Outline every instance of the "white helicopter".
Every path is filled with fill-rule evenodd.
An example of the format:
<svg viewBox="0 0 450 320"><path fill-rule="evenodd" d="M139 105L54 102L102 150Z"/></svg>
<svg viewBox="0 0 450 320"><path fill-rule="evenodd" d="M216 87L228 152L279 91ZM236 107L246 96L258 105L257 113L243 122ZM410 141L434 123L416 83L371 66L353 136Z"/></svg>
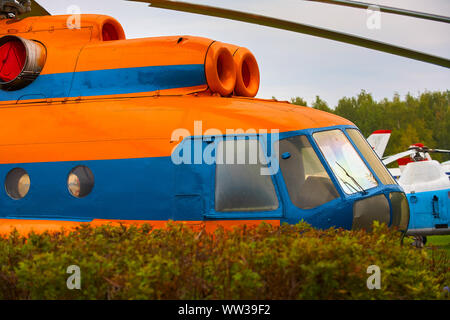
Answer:
<svg viewBox="0 0 450 320"><path fill-rule="evenodd" d="M430 153L445 153L449 154L450 150L436 149L431 149L419 143L410 146L408 150L391 156L383 157L384 152L388 143L390 137L391 131L387 130L379 130L372 133L367 139L384 164L387 165L395 161L399 162L399 168L393 168L389 169L391 173L397 180L399 184L404 190L407 196L410 209L410 218L407 235L413 235L416 239L415 245L421 247L426 243L426 236L431 235L441 235L450 234L450 230L448 226L449 219L450 197L450 160L442 163L432 159Z"/></svg>

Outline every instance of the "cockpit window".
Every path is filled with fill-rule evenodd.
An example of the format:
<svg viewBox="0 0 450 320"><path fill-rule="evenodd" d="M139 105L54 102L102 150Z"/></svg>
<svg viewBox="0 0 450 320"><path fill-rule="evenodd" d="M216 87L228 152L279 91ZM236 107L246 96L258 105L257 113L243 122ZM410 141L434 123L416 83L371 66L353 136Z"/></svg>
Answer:
<svg viewBox="0 0 450 320"><path fill-rule="evenodd" d="M366 190L377 186L378 184L374 177L343 132L339 130L332 130L313 133L313 136L325 158L330 166L345 193L350 194L361 192L365 192Z"/></svg>
<svg viewBox="0 0 450 320"><path fill-rule="evenodd" d="M374 171L375 173L383 184L388 185L393 184L397 184L391 175L383 164L379 158L362 135L357 129L346 129L347 133L353 141L356 146L362 154Z"/></svg>
<svg viewBox="0 0 450 320"><path fill-rule="evenodd" d="M309 209L317 207L339 197L337 190L308 140L305 136L293 136L279 141L279 161L284 180L291 200L293 204L302 209Z"/></svg>
<svg viewBox="0 0 450 320"><path fill-rule="evenodd" d="M271 211L277 209L279 206L278 200L272 180L271 176L261 174L261 169L265 167L264 154L259 140L241 140L233 140L219 141L217 146L216 169L215 192L215 210L222 212L251 211Z"/></svg>

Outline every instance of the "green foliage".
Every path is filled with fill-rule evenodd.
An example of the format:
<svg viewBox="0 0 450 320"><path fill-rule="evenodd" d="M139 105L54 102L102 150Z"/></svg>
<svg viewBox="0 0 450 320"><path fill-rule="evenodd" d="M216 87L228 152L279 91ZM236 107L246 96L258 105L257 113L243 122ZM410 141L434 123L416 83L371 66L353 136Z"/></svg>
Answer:
<svg viewBox="0 0 450 320"><path fill-rule="evenodd" d="M308 106L307 101L300 97L294 97L296 98L291 98L291 103L296 105L303 106Z"/></svg>
<svg viewBox="0 0 450 320"><path fill-rule="evenodd" d="M443 250L447 253L448 256L450 256L450 235L437 235L435 236L428 236L427 239L427 245L432 245L437 247Z"/></svg>
<svg viewBox="0 0 450 320"><path fill-rule="evenodd" d="M330 109L326 103L317 96L311 107L321 110L334 113L351 121L359 127L366 138L374 131L381 129L389 129L393 132L384 155L395 154L406 150L411 144L422 143L431 148L450 149L450 140L448 136L450 129L450 91L425 92L415 97L408 93L403 101L397 93L391 100L385 98L380 101L375 101L370 93L363 90L355 97L349 98L345 97L339 100L338 104L334 109ZM444 161L450 160L450 155L432 154L433 159ZM304 101L299 96L290 100L295 104L294 101Z"/></svg>
<svg viewBox="0 0 450 320"><path fill-rule="evenodd" d="M264 223L256 228L239 227L231 231L219 229L213 234L200 230L194 230L181 224L170 223L166 229L153 230L149 227L103 226L95 228L85 225L70 233L57 233L31 234L27 239L14 232L0 240L0 299L446 299L449 295L442 289L450 283L449 257L436 249L418 249L406 244L401 246L400 233L376 224L372 233L331 229L323 231L314 229L304 223L274 227ZM81 290L69 290L66 286L67 275L66 270L69 265L78 265L81 270ZM371 265L378 265L381 269L381 290L369 290L366 285L368 276L367 267Z"/></svg>
<svg viewBox="0 0 450 320"><path fill-rule="evenodd" d="M332 112L333 111L329 108L327 103L318 96L316 96L316 100L313 102L312 106L315 110L316 109L328 112Z"/></svg>

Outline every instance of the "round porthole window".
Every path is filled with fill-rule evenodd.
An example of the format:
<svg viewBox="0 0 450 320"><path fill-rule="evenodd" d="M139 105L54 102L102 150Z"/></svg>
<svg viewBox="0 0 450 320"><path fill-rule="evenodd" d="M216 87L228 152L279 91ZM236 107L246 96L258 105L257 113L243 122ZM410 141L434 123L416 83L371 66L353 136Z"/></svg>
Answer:
<svg viewBox="0 0 450 320"><path fill-rule="evenodd" d="M12 199L17 200L21 199L25 197L29 191L30 187L30 178L28 174L24 169L20 168L14 168L7 174L5 182L5 188L7 193Z"/></svg>
<svg viewBox="0 0 450 320"><path fill-rule="evenodd" d="M90 194L94 186L94 177L92 171L88 167L84 166L77 166L70 172L67 180L68 190L74 197L81 198L85 197Z"/></svg>

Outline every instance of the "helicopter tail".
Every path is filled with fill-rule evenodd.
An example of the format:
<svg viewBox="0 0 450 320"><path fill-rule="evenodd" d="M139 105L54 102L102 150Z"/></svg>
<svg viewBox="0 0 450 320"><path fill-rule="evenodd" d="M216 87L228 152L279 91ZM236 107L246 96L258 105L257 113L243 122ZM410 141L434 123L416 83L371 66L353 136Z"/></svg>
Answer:
<svg viewBox="0 0 450 320"><path fill-rule="evenodd" d="M379 157L382 158L390 138L391 134L391 130L375 130L367 139L367 140L374 150Z"/></svg>

